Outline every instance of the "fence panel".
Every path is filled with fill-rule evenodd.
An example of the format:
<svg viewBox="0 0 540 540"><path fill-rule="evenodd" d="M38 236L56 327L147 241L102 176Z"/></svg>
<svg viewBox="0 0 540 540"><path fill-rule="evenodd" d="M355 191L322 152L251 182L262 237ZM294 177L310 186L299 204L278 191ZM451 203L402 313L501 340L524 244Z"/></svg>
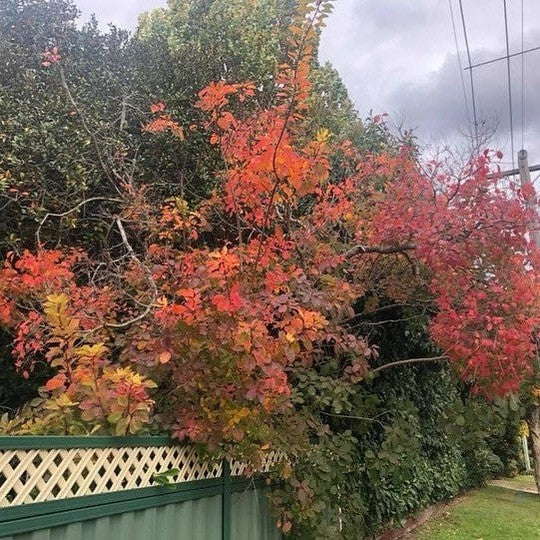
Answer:
<svg viewBox="0 0 540 540"><path fill-rule="evenodd" d="M275 525L275 520L271 518L265 494L261 491L257 490L250 490L241 492L233 493L231 499L231 538L234 540L279 540L281 535Z"/></svg>
<svg viewBox="0 0 540 540"><path fill-rule="evenodd" d="M6 540L146 540L221 540L221 496L215 496L196 500L150 508L73 523L58 527L54 527L2 538Z"/></svg>
<svg viewBox="0 0 540 540"><path fill-rule="evenodd" d="M119 538L133 540L276 540L281 538L268 511L261 481L238 476L243 470L242 464L212 463L201 459L192 447L171 445L164 437L0 437L0 538L7 540L115 540ZM180 470L170 486L157 486L153 480L154 475L172 468ZM274 454L268 454L267 469L279 458Z"/></svg>

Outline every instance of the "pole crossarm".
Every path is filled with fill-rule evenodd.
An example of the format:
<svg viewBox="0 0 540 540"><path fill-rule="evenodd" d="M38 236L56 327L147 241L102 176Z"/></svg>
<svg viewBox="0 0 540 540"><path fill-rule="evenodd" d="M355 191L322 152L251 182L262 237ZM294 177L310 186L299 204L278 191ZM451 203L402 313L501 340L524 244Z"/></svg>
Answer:
<svg viewBox="0 0 540 540"><path fill-rule="evenodd" d="M514 53L505 55L489 60L472 65L462 68L465 70L471 70L475 68L491 64L502 60L506 60L513 57L523 55L532 52L540 50L540 46L528 49Z"/></svg>
<svg viewBox="0 0 540 540"><path fill-rule="evenodd" d="M515 176L520 174L520 170L519 168L515 168L506 171L502 171L499 173L493 173L488 175L488 178L492 178L496 176L503 177ZM540 164L536 164L538 165L530 166L529 168L529 172L531 172L540 171Z"/></svg>

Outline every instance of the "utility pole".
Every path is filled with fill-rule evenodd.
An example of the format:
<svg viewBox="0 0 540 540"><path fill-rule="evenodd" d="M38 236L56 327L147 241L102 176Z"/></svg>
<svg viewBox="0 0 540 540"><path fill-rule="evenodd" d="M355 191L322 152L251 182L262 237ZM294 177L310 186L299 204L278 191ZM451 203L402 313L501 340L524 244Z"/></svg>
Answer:
<svg viewBox="0 0 540 540"><path fill-rule="evenodd" d="M526 186L531 184L530 169L528 165L528 153L526 149L521 149L518 153L518 169L520 177L520 183L522 188ZM533 231L531 231L531 239L535 244L536 246L540 248L540 230L538 230L538 223L536 223ZM540 166L536 166L535 170L539 170Z"/></svg>
<svg viewBox="0 0 540 540"><path fill-rule="evenodd" d="M522 451L525 469L526 472L529 473L532 471L531 463L529 453L528 441L527 436L526 434L521 434Z"/></svg>
<svg viewBox="0 0 540 540"><path fill-rule="evenodd" d="M532 409L528 415L527 419L532 443L534 475L538 493L540 494L540 405L533 404ZM528 164L528 155L526 150L523 149L518 152L518 164L521 188L531 185L530 170ZM540 249L540 235L538 219L538 214L537 214L533 229L530 233L532 242ZM540 375L540 358L538 348L533 369L535 379ZM527 439L523 437L522 441L524 454L527 453L524 457L527 465L528 451ZM527 204L535 206L535 210L537 213L536 201L527 201Z"/></svg>

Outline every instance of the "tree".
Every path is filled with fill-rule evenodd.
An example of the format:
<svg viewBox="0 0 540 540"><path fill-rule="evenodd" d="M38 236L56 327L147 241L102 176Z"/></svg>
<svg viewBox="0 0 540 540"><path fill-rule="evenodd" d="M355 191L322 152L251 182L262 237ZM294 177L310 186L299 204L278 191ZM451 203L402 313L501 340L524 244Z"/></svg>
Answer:
<svg viewBox="0 0 540 540"><path fill-rule="evenodd" d="M116 28L100 34L96 20L77 27L78 12L70 0L43 2L32 0L9 0L0 6L0 49L5 60L0 71L0 103L4 112L1 122L2 151L0 155L0 198L4 212L0 223L2 255L8 251L35 248L34 233L36 226L47 213L63 213L83 200L95 197L116 197L118 185L135 176L148 187L147 196L162 200L178 195L195 205L217 185L217 172L223 166L219 155L201 131L195 130L178 145L176 135L170 131L151 135L140 127L152 119L150 104L161 101L185 132L200 123L201 114L194 106L198 91L212 81L222 79L250 80L262 87L257 99L268 104L274 98L277 67L286 56L288 28L297 8L296 0L259 0L257 9L244 0L233 3L197 0L171 4L168 9L143 16L136 38ZM94 203L82 209L97 216L77 226L78 212L71 213L61 229L41 228L42 241L55 245L60 239L63 245L85 245L95 251L108 249L107 230ZM359 122L354 116L344 88L328 91L326 86L338 88L340 83L334 72L332 82L318 81L313 99L317 104L312 116L328 117L327 128L345 129L347 121L358 130ZM44 52L55 49L62 62L53 62L44 70ZM157 31L156 21L162 19L167 31ZM332 95L323 102L316 96Z"/></svg>
<svg viewBox="0 0 540 540"><path fill-rule="evenodd" d="M162 8L140 15L137 33L142 42L160 41L160 48L167 50L177 68L172 76L176 78L174 86L175 92L182 92L184 100L191 101L192 96L211 81L226 80L251 80L263 86L267 92L273 93L275 77L279 63L283 58L289 27L294 18L298 4L297 0L256 0L250 3L243 0L170 0L167 8Z"/></svg>
<svg viewBox="0 0 540 540"><path fill-rule="evenodd" d="M128 148L136 147L140 138L140 120L133 116L132 109L127 109L122 127L122 95L127 99L135 80L134 54L126 33L114 29L104 36L100 34L94 20L79 30L75 25L76 11L71 2L62 0L47 2L28 0L9 0L0 5L0 47L4 60L0 74L0 102L3 112L1 121L2 149L0 156L0 197L2 201L3 214L0 224L2 236L0 247L3 254L10 250L36 246L33 242L35 227L46 211L61 212L87 197L114 192L113 168L124 174L127 165L120 158ZM55 50L62 61L63 80L53 64L47 68L41 64L48 62L43 55L48 50ZM93 228L78 232L75 242L94 234L94 239L100 235ZM66 92L66 78L69 82L70 99ZM127 128L128 121L135 128L135 132ZM69 225L63 234L69 236Z"/></svg>
<svg viewBox="0 0 540 540"><path fill-rule="evenodd" d="M490 396L514 392L530 371L535 348L529 337L538 323L537 276L528 262L534 252L526 234L535 218L522 191L489 174L496 154L488 150L451 175L436 162L420 168L413 149L406 146L368 155L348 141L334 140L326 128L314 132L306 117L312 90L310 76L318 31L328 10L326 1L301 2L288 39L288 61L280 67L274 104L259 105L255 83L215 81L200 91L196 106L204 118L198 129L219 152L224 165L214 192L195 206L179 195L165 202L148 197L146 183L126 176L114 198L83 200L62 216L45 215L41 228L90 204L99 203L100 216L110 234L110 249L99 255L68 247L52 250L38 242L38 250L9 255L0 274L0 321L14 333L13 357L22 373L29 373L42 361L57 370L42 389L38 408L28 406L8 429L17 432L97 431L122 433L156 429L256 463L269 448L285 451L290 461L281 468L284 478L291 475L291 465L302 461L311 441L330 431L325 415L298 406L298 389L302 384L302 370L315 379L322 364L333 364L332 393L346 393L393 368L449 361L475 390ZM380 362L378 343L368 329L369 315L390 306L411 307L404 317L426 316L435 351L428 355ZM163 102L155 102L143 130L150 136L190 135ZM308 480L292 484L298 500L298 512L308 514L316 502ZM354 444L348 433L340 441L325 439L325 455L335 456L335 447ZM57 51L49 50L45 58L54 70L63 67ZM285 507L280 522L286 532L292 523ZM339 156L339 175L331 169L335 156Z"/></svg>
<svg viewBox="0 0 540 540"><path fill-rule="evenodd" d="M248 78L262 84L266 80L265 89L258 93L258 100L269 103L275 93L272 80L286 47L286 29L297 3L262 2L260 11L254 12L243 1L234 10L216 10L212 3L192 2L189 35L183 35L184 46L177 33L169 40L162 39L142 24L138 37L130 38L127 33L114 28L104 34L99 31L96 20L82 26L77 25L77 11L70 1L38 2L31 0L13 0L0 5L0 46L5 61L2 65L0 99L4 113L1 122L2 150L0 154L0 200L3 211L0 221L0 255L36 248L36 228L43 246L77 246L89 250L94 258L108 260L112 241L107 216L118 208L120 198L119 186L136 178L138 184L146 186L145 196L158 203L177 196L194 206L220 182L218 172L223 165L218 152L201 130L189 130L200 123L201 113L194 106L197 91L223 72L205 70L210 65L197 53L196 42L201 48L215 47L217 56L230 58L229 67L239 79ZM13 371L8 359L4 359L2 406L13 408L21 404L20 384L28 389L27 397L32 396L48 372L41 363L29 380L21 381ZM339 111L340 125L330 120L327 127L347 130L344 124L351 109L342 86L332 99L318 104L310 115L319 117L315 131L335 116L332 107ZM267 43L265 55L257 55L254 48L247 47L242 54L230 53L247 10L251 13L253 39ZM158 132L140 126L150 126L162 116L151 113L150 105L160 100L167 105L163 115L173 116L180 129ZM316 83L316 93L325 94L326 82ZM208 16L205 24L193 23L204 11ZM8 348L9 336L3 333L1 345ZM230 36L220 41L222 33L230 27ZM170 18L177 20L174 10L180 7L170 7ZM350 115L351 124L358 128L359 122ZM52 63L43 55L53 54Z"/></svg>

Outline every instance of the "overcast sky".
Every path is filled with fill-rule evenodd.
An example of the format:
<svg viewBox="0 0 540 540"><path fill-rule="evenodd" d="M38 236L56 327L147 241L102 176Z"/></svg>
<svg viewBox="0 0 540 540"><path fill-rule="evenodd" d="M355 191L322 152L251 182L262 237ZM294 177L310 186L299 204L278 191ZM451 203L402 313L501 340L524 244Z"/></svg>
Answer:
<svg viewBox="0 0 540 540"><path fill-rule="evenodd" d="M388 112L393 123L414 128L423 145L439 146L445 142L456 143L463 132L470 128L457 59L448 0L335 0L335 9L324 32L321 50L321 60L328 60L338 69L360 114ZM529 149L529 163L540 163L540 50L524 56L524 106L525 122L521 122L521 60L519 56L511 61L515 151L521 147L523 126L524 146ZM503 0L462 0L473 64L505 54L505 39ZM504 150L507 161L511 162L506 62L502 61L473 70L478 119L498 120L499 126L494 145ZM165 0L76 0L85 17L94 11L101 23L111 22L126 28L135 28L138 13L167 4ZM524 0L524 49L540 46L540 0ZM521 0L507 0L508 10L510 50L514 52L521 50ZM457 0L452 0L463 67L468 65ZM472 121L472 107L468 72L464 72L469 115Z"/></svg>

